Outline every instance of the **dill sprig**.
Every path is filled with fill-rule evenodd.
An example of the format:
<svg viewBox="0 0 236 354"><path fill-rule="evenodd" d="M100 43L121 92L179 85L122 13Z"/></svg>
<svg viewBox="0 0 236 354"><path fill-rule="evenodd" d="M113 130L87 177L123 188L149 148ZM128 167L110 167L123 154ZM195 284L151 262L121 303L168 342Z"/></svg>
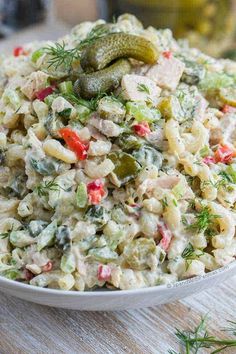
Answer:
<svg viewBox="0 0 236 354"><path fill-rule="evenodd" d="M51 191L59 191L61 187L60 187L58 183L55 182L55 180L50 180L52 181L44 182L38 185L35 189L35 190L39 197L47 196L50 190Z"/></svg>
<svg viewBox="0 0 236 354"><path fill-rule="evenodd" d="M72 62L79 59L80 57L80 52L77 47L70 49L65 49L67 45L63 42L62 44L56 42L54 46L49 46L44 48L44 52L49 55L50 55L50 57L48 61L48 69L52 66L54 66L56 70L59 67L63 65L65 67L70 68L72 64Z"/></svg>
<svg viewBox="0 0 236 354"><path fill-rule="evenodd" d="M150 90L149 89L145 84L139 83L137 87L137 89L139 92L143 92L149 94L150 94Z"/></svg>
<svg viewBox="0 0 236 354"><path fill-rule="evenodd" d="M73 62L80 59L82 50L87 46L93 43L97 39L102 37L108 34L109 30L107 26L103 25L98 25L93 28L88 34L86 38L79 43L75 48L70 49L66 49L66 45L64 42L61 44L56 42L55 45L49 46L44 48L44 52L50 56L48 61L49 67L54 65L55 69L62 65L70 69Z"/></svg>
<svg viewBox="0 0 236 354"><path fill-rule="evenodd" d="M226 332L228 332L235 336L236 336L236 321L233 321L229 320L226 322L230 325L228 327L224 327L222 330Z"/></svg>
<svg viewBox="0 0 236 354"><path fill-rule="evenodd" d="M204 206L195 216L196 220L194 223L187 225L186 226L187 229L192 231L199 232L203 232L210 228L213 225L214 219L219 218L221 217L219 215L211 214L210 208L208 206Z"/></svg>
<svg viewBox="0 0 236 354"><path fill-rule="evenodd" d="M183 259L184 257L186 264L186 271L187 271L191 264L193 260L197 259L204 254L203 252L197 253L196 252L196 251L190 242L185 248L181 255Z"/></svg>
<svg viewBox="0 0 236 354"><path fill-rule="evenodd" d="M87 100L80 98L73 94L63 94L63 97L69 101L70 101L70 103L77 105L81 105L91 110L92 111L96 111L98 106L98 101L103 97L107 95L106 93L101 93L96 96L97 97L92 98L89 100Z"/></svg>
<svg viewBox="0 0 236 354"><path fill-rule="evenodd" d="M189 331L186 330L182 331L177 328L175 334L177 338L178 338L185 349L185 354L189 354L192 353L197 354L201 348L211 348L215 350L210 353L215 354L221 352L225 349L233 347L236 347L236 340L226 339L220 339L214 336L209 335L207 330L206 323L207 318L206 316L201 319L200 323L193 331L189 330ZM235 324L232 320L228 322ZM215 349L216 345L220 348Z"/></svg>
<svg viewBox="0 0 236 354"><path fill-rule="evenodd" d="M63 97L69 101L71 103L75 105L81 105L91 110L92 111L96 111L98 107L98 103L100 99L104 97L108 97L113 100L119 102L123 103L123 100L120 94L118 95L113 94L115 93L110 93L110 94L103 92L102 92L97 95L97 96L92 98L89 100L87 100L80 98L72 93L68 94L63 94Z"/></svg>

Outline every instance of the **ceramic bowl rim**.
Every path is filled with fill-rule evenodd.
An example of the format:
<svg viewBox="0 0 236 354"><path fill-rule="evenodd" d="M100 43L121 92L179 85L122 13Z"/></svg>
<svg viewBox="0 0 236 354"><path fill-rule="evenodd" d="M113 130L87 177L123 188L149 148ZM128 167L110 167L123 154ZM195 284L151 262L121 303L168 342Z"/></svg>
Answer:
<svg viewBox="0 0 236 354"><path fill-rule="evenodd" d="M151 287L141 288L126 290L114 290L104 291L100 290L88 291L62 290L58 289L44 288L32 285L22 283L0 276L0 286L4 285L9 288L29 291L30 292L40 293L42 295L53 295L77 297L87 297L92 298L98 296L102 298L109 298L115 295L120 295L119 297L128 295L132 296L133 295L144 294L152 292L160 292L167 289L170 291L176 288L183 287L183 288L191 284L200 283L210 278L214 278L223 273L234 269L234 267L236 271L236 260L231 263L225 266L205 274L201 276L197 276L193 278L188 279L179 281L169 284L159 285Z"/></svg>

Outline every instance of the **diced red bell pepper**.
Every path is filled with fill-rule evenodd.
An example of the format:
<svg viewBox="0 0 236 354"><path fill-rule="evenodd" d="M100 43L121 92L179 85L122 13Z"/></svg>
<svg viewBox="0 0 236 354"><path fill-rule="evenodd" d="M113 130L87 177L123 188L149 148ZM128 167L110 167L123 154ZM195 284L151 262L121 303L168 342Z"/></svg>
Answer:
<svg viewBox="0 0 236 354"><path fill-rule="evenodd" d="M172 238L172 234L171 232L165 223L163 223L158 225L158 230L162 238L159 244L163 249L163 250L167 251L169 247Z"/></svg>
<svg viewBox="0 0 236 354"><path fill-rule="evenodd" d="M19 55L24 55L24 53L25 55L24 50L22 46L17 46L19 47L15 47L13 51L13 55L16 57L21 56Z"/></svg>
<svg viewBox="0 0 236 354"><path fill-rule="evenodd" d="M59 133L66 143L71 150L74 151L77 156L79 160L85 160L87 157L87 151L89 147L89 146L84 144L80 139L77 133L69 128L64 127L66 128L61 128L59 131Z"/></svg>
<svg viewBox="0 0 236 354"><path fill-rule="evenodd" d="M41 101L44 101L45 98L53 93L55 89L55 86L49 86L35 93L35 97Z"/></svg>
<svg viewBox="0 0 236 354"><path fill-rule="evenodd" d="M211 156L207 156L203 158L203 162L208 165L213 164L217 163L216 162L215 157Z"/></svg>
<svg viewBox="0 0 236 354"><path fill-rule="evenodd" d="M225 104L221 109L222 112L225 113L235 113L236 111L236 107L233 107L229 105Z"/></svg>
<svg viewBox="0 0 236 354"><path fill-rule="evenodd" d="M96 180L92 182L87 184L87 190L90 204L96 205L100 203L102 198L105 194L104 185L99 179L96 179Z"/></svg>
<svg viewBox="0 0 236 354"><path fill-rule="evenodd" d="M98 267L98 269L97 276L99 281L109 281L111 277L111 269L109 265L104 265L100 264Z"/></svg>
<svg viewBox="0 0 236 354"><path fill-rule="evenodd" d="M51 271L53 264L51 261L49 261L42 267L42 271L45 272Z"/></svg>
<svg viewBox="0 0 236 354"><path fill-rule="evenodd" d="M34 275L31 271L26 268L25 268L23 272L24 276L27 281L30 281L34 276Z"/></svg>
<svg viewBox="0 0 236 354"><path fill-rule="evenodd" d="M149 126L148 122L145 121L138 124L135 124L133 127L136 134L139 136L143 137L149 134L151 131L149 127Z"/></svg>
<svg viewBox="0 0 236 354"><path fill-rule="evenodd" d="M170 51L165 51L162 53L165 58L170 59L172 56L172 52Z"/></svg>
<svg viewBox="0 0 236 354"><path fill-rule="evenodd" d="M215 158L216 162L221 162L226 164L231 162L232 158L236 156L235 151L230 147L226 145L220 145L216 151L215 152Z"/></svg>

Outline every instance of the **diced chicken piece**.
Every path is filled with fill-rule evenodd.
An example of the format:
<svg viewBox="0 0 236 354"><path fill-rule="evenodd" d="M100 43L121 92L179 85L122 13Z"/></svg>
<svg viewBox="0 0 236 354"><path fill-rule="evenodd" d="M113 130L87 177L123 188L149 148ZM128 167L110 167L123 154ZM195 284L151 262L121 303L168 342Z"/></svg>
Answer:
<svg viewBox="0 0 236 354"><path fill-rule="evenodd" d="M213 146L219 144L222 140L223 137L222 130L221 128L215 128L211 130L210 131L210 137L209 142L211 146Z"/></svg>
<svg viewBox="0 0 236 354"><path fill-rule="evenodd" d="M159 127L155 127L155 130L151 132L151 133L146 136L146 140L152 145L157 148L161 150L168 150L168 144L167 140L164 140L164 132L163 128Z"/></svg>
<svg viewBox="0 0 236 354"><path fill-rule="evenodd" d="M145 101L150 100L156 103L161 91L161 90L156 84L154 81L144 76L132 74L126 74L122 79L121 85L123 90L122 92L125 99L133 101Z"/></svg>
<svg viewBox="0 0 236 354"><path fill-rule="evenodd" d="M54 99L51 106L54 113L59 113L67 109L71 109L70 117L71 116L76 116L76 111L74 107L65 99L62 97L58 97Z"/></svg>
<svg viewBox="0 0 236 354"><path fill-rule="evenodd" d="M206 113L206 110L209 104L208 101L202 96L200 95L195 98L197 105L196 103L196 108L194 112L194 118L198 120L203 121Z"/></svg>
<svg viewBox="0 0 236 354"><path fill-rule="evenodd" d="M167 58L163 56L161 56L158 61L158 63L151 67L146 74L147 77L153 80L156 84L162 88L168 89L171 90L175 90L179 82L184 70L185 66L180 60L173 57Z"/></svg>
<svg viewBox="0 0 236 354"><path fill-rule="evenodd" d="M31 100L35 97L36 92L46 87L47 85L48 75L41 71L37 71L30 74L24 85L21 88L21 90L26 97Z"/></svg>
<svg viewBox="0 0 236 354"><path fill-rule="evenodd" d="M102 119L96 117L92 117L89 121L90 124L96 128L105 135L109 137L116 137L120 135L122 131L122 128L118 127L120 126L111 121Z"/></svg>

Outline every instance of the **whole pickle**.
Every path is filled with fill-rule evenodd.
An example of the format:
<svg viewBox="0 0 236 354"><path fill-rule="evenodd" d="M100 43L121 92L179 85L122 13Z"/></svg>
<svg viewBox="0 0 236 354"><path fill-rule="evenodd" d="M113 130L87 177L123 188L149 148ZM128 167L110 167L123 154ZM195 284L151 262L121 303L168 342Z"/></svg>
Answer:
<svg viewBox="0 0 236 354"><path fill-rule="evenodd" d="M98 71L94 73L86 74L81 74L79 78L76 81L74 85L74 90L76 94L86 99L89 99L96 96L102 92L109 92L113 90L119 86L121 80L124 75L130 72L131 66L128 60L124 59L121 59L116 61L116 62L105 69Z"/></svg>
<svg viewBox="0 0 236 354"><path fill-rule="evenodd" d="M89 46L83 51L80 63L84 71L90 72L100 70L104 68L111 62L118 58L133 58L148 64L153 64L157 62L158 56L158 52L153 43L146 39L142 37L134 35L123 33L113 33L101 38L97 39L94 43Z"/></svg>

